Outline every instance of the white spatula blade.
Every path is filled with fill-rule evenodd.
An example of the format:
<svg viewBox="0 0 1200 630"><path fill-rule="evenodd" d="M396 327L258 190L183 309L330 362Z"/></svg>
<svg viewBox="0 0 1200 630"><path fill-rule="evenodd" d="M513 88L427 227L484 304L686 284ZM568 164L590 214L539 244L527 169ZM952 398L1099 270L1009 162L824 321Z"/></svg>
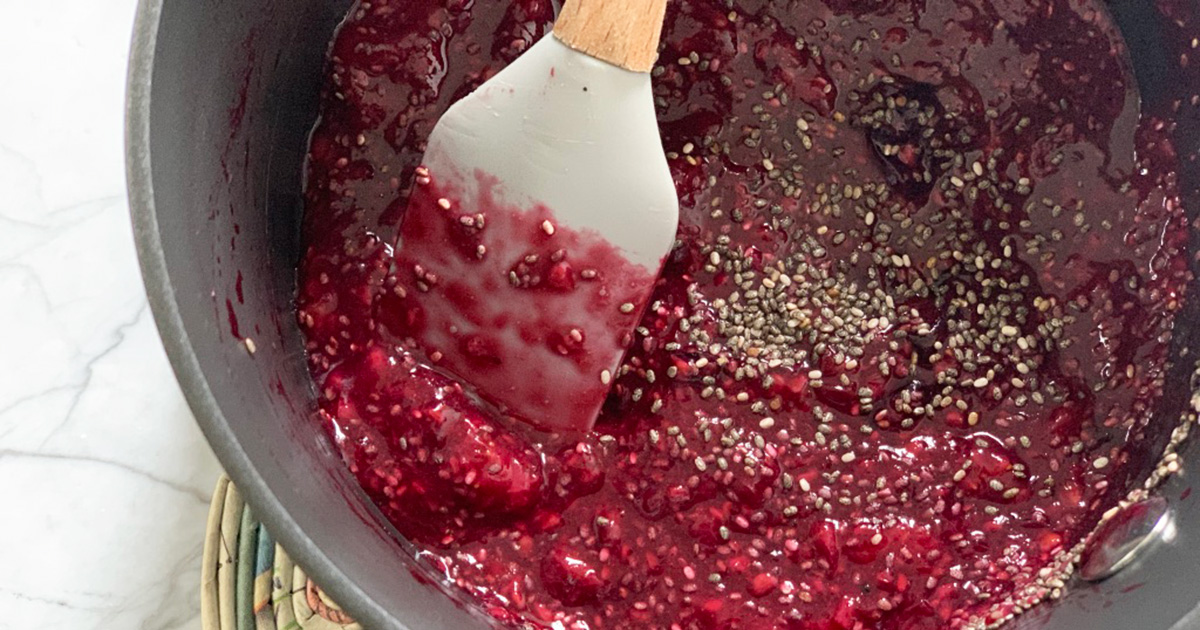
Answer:
<svg viewBox="0 0 1200 630"><path fill-rule="evenodd" d="M397 246L397 268L416 339L432 359L474 386L482 397L540 427L559 430L590 430L675 236L679 204L657 131L649 74L626 71L572 50L551 36L540 41L519 59L449 110L432 132L424 161L427 171L414 191Z"/></svg>

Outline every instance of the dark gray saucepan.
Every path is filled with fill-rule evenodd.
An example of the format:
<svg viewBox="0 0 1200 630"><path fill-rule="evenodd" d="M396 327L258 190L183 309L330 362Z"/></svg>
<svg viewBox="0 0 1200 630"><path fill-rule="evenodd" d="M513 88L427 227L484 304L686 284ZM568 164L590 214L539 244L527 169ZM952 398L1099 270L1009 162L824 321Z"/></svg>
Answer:
<svg viewBox="0 0 1200 630"><path fill-rule="evenodd" d="M166 349L193 411L225 467L275 536L352 614L372 630L464 630L487 627L481 616L440 593L429 575L418 575L410 550L366 502L311 415L313 395L293 314L302 164L308 131L313 125L327 42L349 3L344 0L143 0L137 18L128 96L128 178L136 240L149 297ZM1173 479L1164 489L1175 516L1166 541L1153 545L1129 567L1103 583L1074 585L1067 599L1027 615L1016 627L1064 630L1200 630L1200 497L1185 499L1195 472ZM1178 69L1186 38L1143 0L1117 0L1112 9L1126 32L1147 110L1160 110L1200 89L1200 70ZM1175 344L1176 363L1160 413L1177 419L1187 406L1194 388L1190 376L1200 351L1200 299L1200 287L1193 287ZM1186 104L1177 141L1183 154L1200 146L1200 114ZM1188 161L1184 175L1192 216L1200 207L1200 166ZM1200 0L1173 0L1180 15L1200 17ZM252 355L233 330L256 347Z"/></svg>

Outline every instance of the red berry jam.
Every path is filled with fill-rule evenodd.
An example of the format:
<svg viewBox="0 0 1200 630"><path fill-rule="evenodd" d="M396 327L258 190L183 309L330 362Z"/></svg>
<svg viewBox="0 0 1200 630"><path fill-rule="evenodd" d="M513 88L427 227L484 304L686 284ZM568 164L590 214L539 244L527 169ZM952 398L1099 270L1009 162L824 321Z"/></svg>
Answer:
<svg viewBox="0 0 1200 630"><path fill-rule="evenodd" d="M438 367L461 377L488 401L532 425L551 431L589 431L605 399L614 372L631 340L630 334L645 306L647 288L654 287L654 273L632 262L600 235L559 225L552 211L541 204L528 209L506 204L500 197L502 183L479 173L475 185L477 201L470 207L463 207L459 183L448 183L422 167L418 172L400 230L392 291L381 303L381 323L397 334L411 336L425 356Z"/></svg>
<svg viewBox="0 0 1200 630"><path fill-rule="evenodd" d="M1161 122L1141 112L1123 41L1096 0L678 0L671 3L654 82L661 130L682 203L678 239L619 369L600 389L514 366L490 366L487 339L446 344L479 365L460 380L414 340L428 313L409 302L425 258L467 269L473 225L431 227L428 239L393 250L428 132L444 110L548 32L553 16L549 0L361 0L333 42L328 83L309 161L298 311L325 426L370 498L449 580L501 621L537 628L715 630L925 630L992 626L1043 599L1065 574L1073 549L1154 462L1137 455L1136 442L1171 428L1149 424L1162 387L1167 347L1187 276L1174 151ZM451 297L455 308L504 310L590 282L596 294L619 295L619 274L585 278L584 270L607 271L614 251L579 246L578 235L545 233L546 216L475 207L461 213L505 229L507 246L472 271L487 275ZM593 433L540 433L502 413L496 388L585 395L608 391ZM532 326L526 341L539 352L588 352L612 341Z"/></svg>

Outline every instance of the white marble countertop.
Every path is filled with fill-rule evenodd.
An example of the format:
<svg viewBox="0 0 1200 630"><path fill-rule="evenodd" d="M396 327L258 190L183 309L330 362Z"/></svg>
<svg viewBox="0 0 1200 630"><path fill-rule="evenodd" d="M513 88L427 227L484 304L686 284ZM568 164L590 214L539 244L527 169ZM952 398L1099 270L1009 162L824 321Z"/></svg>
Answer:
<svg viewBox="0 0 1200 630"><path fill-rule="evenodd" d="M60 0L56 2L0 2L0 218L0 506L0 628L155 630L198 627L200 555L209 495L220 470L186 406L164 354L145 297L135 255L125 193L123 150L123 106L125 69L136 0Z"/></svg>

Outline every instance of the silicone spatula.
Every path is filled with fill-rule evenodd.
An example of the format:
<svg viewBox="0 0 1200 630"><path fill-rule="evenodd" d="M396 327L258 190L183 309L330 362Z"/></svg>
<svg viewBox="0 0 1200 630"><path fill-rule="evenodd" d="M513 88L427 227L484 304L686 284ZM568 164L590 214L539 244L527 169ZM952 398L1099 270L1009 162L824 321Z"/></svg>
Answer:
<svg viewBox="0 0 1200 630"><path fill-rule="evenodd" d="M658 131L649 72L656 57L666 0L568 0L551 33L448 110L431 133L395 249L397 288L407 332L433 363L471 385L474 392L503 412L547 431L589 431L613 383L676 234L679 204Z"/></svg>

